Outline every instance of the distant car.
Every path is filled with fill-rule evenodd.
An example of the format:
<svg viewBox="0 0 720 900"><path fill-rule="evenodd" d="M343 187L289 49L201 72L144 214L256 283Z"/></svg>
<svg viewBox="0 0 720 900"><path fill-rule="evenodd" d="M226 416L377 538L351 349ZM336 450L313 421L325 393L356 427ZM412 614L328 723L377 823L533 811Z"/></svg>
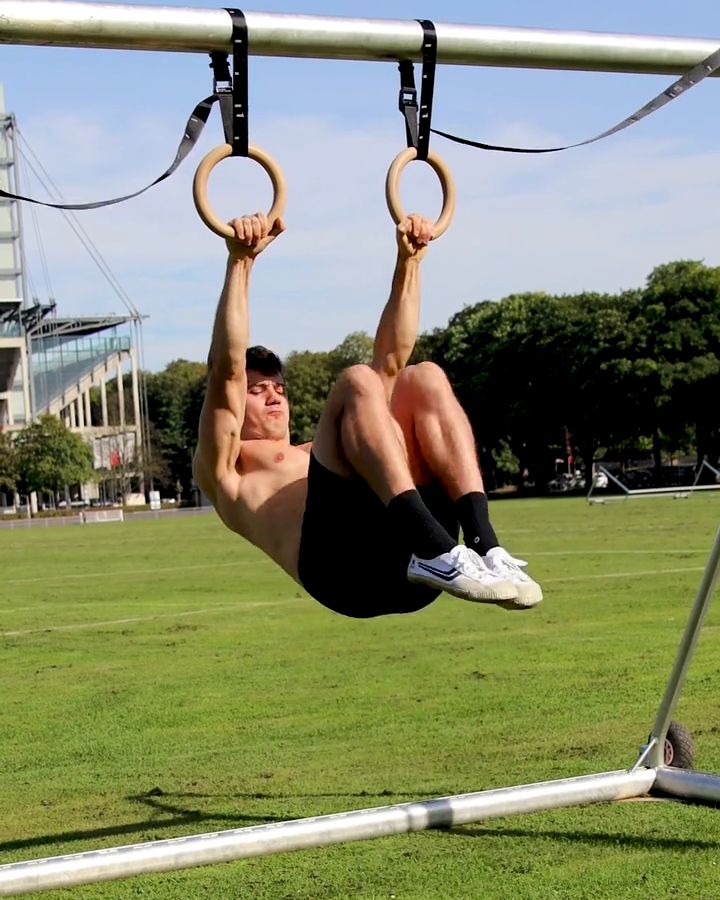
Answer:
<svg viewBox="0 0 720 900"><path fill-rule="evenodd" d="M582 489L585 487L585 481L581 473L578 472L574 473L564 473L547 483L548 490L552 493L559 493Z"/></svg>

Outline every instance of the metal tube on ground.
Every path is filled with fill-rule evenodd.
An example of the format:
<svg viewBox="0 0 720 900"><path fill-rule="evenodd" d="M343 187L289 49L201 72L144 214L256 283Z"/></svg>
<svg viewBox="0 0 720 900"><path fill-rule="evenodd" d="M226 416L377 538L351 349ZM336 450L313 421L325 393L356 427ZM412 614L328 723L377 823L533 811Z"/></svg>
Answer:
<svg viewBox="0 0 720 900"><path fill-rule="evenodd" d="M597 774L362 810L100 850L0 866L0 897L122 878L139 874L170 871L189 867L418 831L440 827L450 827L500 817L549 809L630 798L648 793L655 780L655 769L638 769Z"/></svg>
<svg viewBox="0 0 720 900"><path fill-rule="evenodd" d="M653 789L653 793L661 793L685 800L715 804L720 803L720 776L677 768L659 767L657 771L657 776Z"/></svg>
<svg viewBox="0 0 720 900"><path fill-rule="evenodd" d="M694 485L655 488L635 489L628 490L629 496L634 496L672 494L686 494L709 490L716 490L720 489L720 485L700 485L696 484Z"/></svg>
<svg viewBox="0 0 720 900"><path fill-rule="evenodd" d="M720 40L437 23L438 63L571 70L671 74L683 74L718 48ZM34 0L0 0L0 43L190 52L230 49L231 21L224 9ZM250 53L264 56L369 60L422 59L423 28L415 21L280 14L248 11L246 15Z"/></svg>

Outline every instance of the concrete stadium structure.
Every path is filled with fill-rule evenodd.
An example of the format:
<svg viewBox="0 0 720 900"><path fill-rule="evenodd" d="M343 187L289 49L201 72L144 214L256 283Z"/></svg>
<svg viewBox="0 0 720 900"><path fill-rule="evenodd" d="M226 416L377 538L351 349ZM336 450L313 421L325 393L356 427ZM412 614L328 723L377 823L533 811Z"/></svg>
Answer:
<svg viewBox="0 0 720 900"><path fill-rule="evenodd" d="M30 298L23 245L22 215L19 201L0 198L0 431L13 433L45 414L56 415L72 430L80 434L92 445L96 468L102 470L135 464L142 451L144 435L137 350L133 339L132 324L138 320L135 316L60 317L54 300L44 304ZM14 116L5 111L3 92L0 85L0 189L18 194L16 126ZM82 485L83 500L98 497L98 485ZM129 372L131 397L126 401L126 377Z"/></svg>

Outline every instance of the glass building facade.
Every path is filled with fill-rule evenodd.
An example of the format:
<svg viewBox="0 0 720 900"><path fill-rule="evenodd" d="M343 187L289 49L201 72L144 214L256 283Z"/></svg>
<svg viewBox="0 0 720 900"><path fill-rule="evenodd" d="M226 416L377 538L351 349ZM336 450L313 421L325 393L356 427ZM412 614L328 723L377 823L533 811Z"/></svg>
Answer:
<svg viewBox="0 0 720 900"><path fill-rule="evenodd" d="M32 338L30 367L32 376L34 410L47 409L53 400L75 385L85 377L90 375L110 357L115 353L129 352L131 348L131 339L129 335L119 335L115 327L112 332L89 336L57 335Z"/></svg>

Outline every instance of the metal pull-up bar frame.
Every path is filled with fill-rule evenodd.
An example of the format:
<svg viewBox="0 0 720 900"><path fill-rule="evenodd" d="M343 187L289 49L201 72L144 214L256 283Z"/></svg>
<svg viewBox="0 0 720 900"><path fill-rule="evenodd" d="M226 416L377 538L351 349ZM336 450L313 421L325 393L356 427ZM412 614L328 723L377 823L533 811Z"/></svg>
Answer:
<svg viewBox="0 0 720 900"><path fill-rule="evenodd" d="M437 61L442 64L659 74L683 74L718 48L720 40L437 23ZM178 7L36 0L0 0L0 43L203 53L230 48L231 23L225 10ZM251 53L259 56L383 61L422 58L423 29L419 22L254 12L245 12Z"/></svg>

